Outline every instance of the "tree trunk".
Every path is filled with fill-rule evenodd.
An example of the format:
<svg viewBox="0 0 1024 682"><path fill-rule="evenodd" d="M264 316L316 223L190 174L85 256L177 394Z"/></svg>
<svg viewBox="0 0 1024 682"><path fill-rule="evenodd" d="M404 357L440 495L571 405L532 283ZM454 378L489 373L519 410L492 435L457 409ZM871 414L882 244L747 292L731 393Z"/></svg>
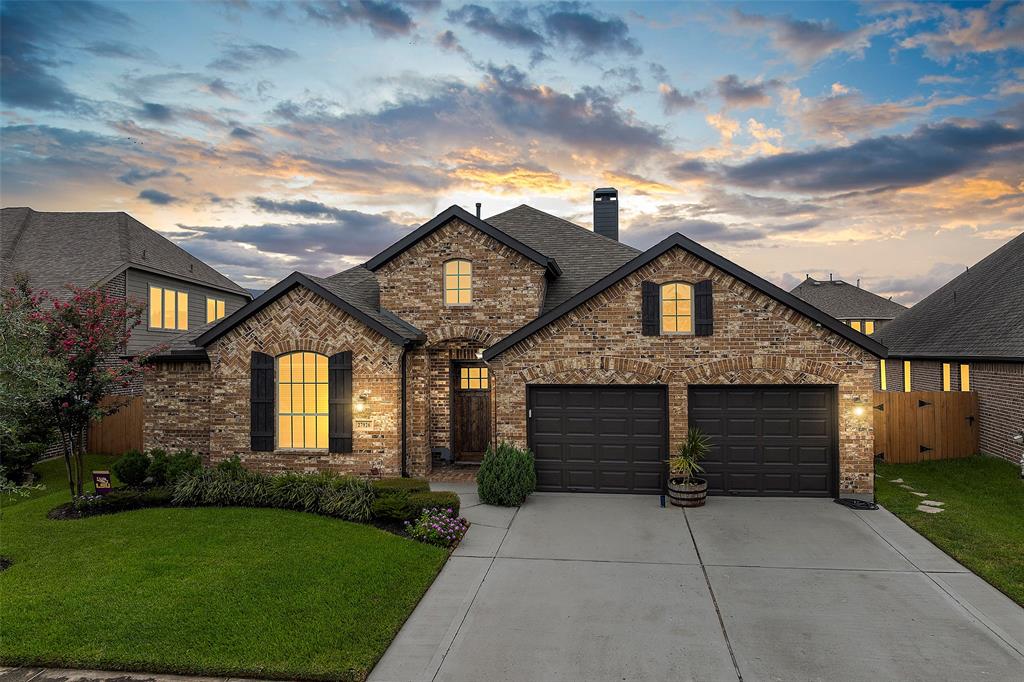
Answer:
<svg viewBox="0 0 1024 682"><path fill-rule="evenodd" d="M79 428L75 435L75 460L77 471L77 495L81 497L84 493L84 450L85 446L84 439L84 430Z"/></svg>
<svg viewBox="0 0 1024 682"><path fill-rule="evenodd" d="M59 424L59 429L66 468L70 493L73 499L76 493L75 481L73 465L73 454L72 449L73 447L70 434L68 433L63 424Z"/></svg>

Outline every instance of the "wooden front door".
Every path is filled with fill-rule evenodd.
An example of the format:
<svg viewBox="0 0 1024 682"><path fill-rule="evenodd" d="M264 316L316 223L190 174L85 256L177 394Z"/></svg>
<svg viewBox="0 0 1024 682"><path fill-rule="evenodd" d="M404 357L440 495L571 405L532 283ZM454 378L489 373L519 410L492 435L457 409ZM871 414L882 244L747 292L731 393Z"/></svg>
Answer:
<svg viewBox="0 0 1024 682"><path fill-rule="evenodd" d="M457 461L481 461L491 439L491 417L490 396L491 384L488 367L478 363L459 363L453 365L452 417L453 439L453 450Z"/></svg>

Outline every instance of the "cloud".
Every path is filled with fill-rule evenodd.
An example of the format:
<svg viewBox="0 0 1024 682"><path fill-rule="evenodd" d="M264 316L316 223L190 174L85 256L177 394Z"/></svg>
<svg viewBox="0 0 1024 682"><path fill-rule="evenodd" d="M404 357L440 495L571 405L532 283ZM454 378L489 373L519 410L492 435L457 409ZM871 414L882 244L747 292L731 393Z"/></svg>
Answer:
<svg viewBox="0 0 1024 682"><path fill-rule="evenodd" d="M99 33L111 28L123 31L131 26L131 21L122 13L91 1L62 3L8 2L0 5L0 80L4 84L0 91L0 100L9 106L35 110L89 113L92 109L91 102L68 88L64 81L53 73L53 69L60 61L57 50L67 36L84 32Z"/></svg>
<svg viewBox="0 0 1024 682"><path fill-rule="evenodd" d="M609 54L620 53L633 56L643 53L640 45L630 34L627 24L620 18L601 15L587 10L580 2L558 2L542 7L544 25L547 33L555 42L568 47L579 57L589 57L599 54Z"/></svg>
<svg viewBox="0 0 1024 682"><path fill-rule="evenodd" d="M964 272L966 264L942 262L933 265L924 275L901 277L871 278L866 281L864 286L880 296L891 297L899 302L909 305L915 304L947 283L955 277Z"/></svg>
<svg viewBox="0 0 1024 682"><path fill-rule="evenodd" d="M278 203L284 207L283 212L301 215L305 204L311 205L312 217L320 207L323 215L331 217L327 222L271 223L233 227L179 225L188 232L178 243L183 246L207 243L234 244L252 247L266 256L286 256L307 271L329 274L338 271L338 259L365 259L377 253L406 234L411 226L396 223L389 216L327 207L317 202L295 201L276 202L267 200L270 205ZM239 264L259 266L251 250L243 249L239 251L246 256ZM269 263L264 257L263 264Z"/></svg>
<svg viewBox="0 0 1024 682"><path fill-rule="evenodd" d="M172 174L170 171L165 169L148 169L133 167L118 177L119 181L127 185L132 185L152 179L166 177Z"/></svg>
<svg viewBox="0 0 1024 682"><path fill-rule="evenodd" d="M682 181L708 178L713 176L714 172L707 162L699 158L690 158L671 166L668 170L669 174L675 178Z"/></svg>
<svg viewBox="0 0 1024 682"><path fill-rule="evenodd" d="M940 74L938 75L928 75L920 77L917 82L924 85L931 84L961 84L967 82L967 78Z"/></svg>
<svg viewBox="0 0 1024 682"><path fill-rule="evenodd" d="M224 48L218 58L208 64L208 68L222 70L239 72L259 67L270 66L298 58L299 54L288 48L279 48L271 45L255 43L233 43Z"/></svg>
<svg viewBox="0 0 1024 682"><path fill-rule="evenodd" d="M659 94L663 110L668 115L675 114L685 110L691 109L699 105L702 93L696 91L691 93L683 94L676 88L664 82L659 84Z"/></svg>
<svg viewBox="0 0 1024 682"><path fill-rule="evenodd" d="M153 189L145 189L138 194L138 198L155 205L162 206L177 203L181 200L179 198L161 191Z"/></svg>
<svg viewBox="0 0 1024 682"><path fill-rule="evenodd" d="M449 52L456 52L468 56L468 53L452 30L446 30L439 33L435 38L435 44L444 51Z"/></svg>
<svg viewBox="0 0 1024 682"><path fill-rule="evenodd" d="M261 211L278 214L296 215L308 218L315 218L340 220L347 216L348 212L335 208L329 207L322 203L309 200L278 201L262 197L254 197L251 201L252 205Z"/></svg>
<svg viewBox="0 0 1024 682"><path fill-rule="evenodd" d="M122 40L102 40L89 43L81 48L95 56L107 58L142 61L155 61L158 57L153 50L141 47Z"/></svg>
<svg viewBox="0 0 1024 682"><path fill-rule="evenodd" d="M766 81L757 80L742 82L736 74L729 74L718 79L715 84L718 93L728 106L735 107L744 107L767 106L771 101L768 91L781 85L781 81L774 79Z"/></svg>
<svg viewBox="0 0 1024 682"><path fill-rule="evenodd" d="M416 26L413 19L400 3L383 0L334 0L330 1L305 2L302 6L307 16L324 24L343 27L352 24L366 25L376 37L390 38L410 34ZM431 7L437 6L434 2Z"/></svg>
<svg viewBox="0 0 1024 682"><path fill-rule="evenodd" d="M546 40L528 18L528 13L518 6L511 5L500 15L494 12L491 8L475 4L466 4L459 8L448 12L447 17L449 21L464 25L473 31L491 38L506 46L531 49L539 52L547 44Z"/></svg>
<svg viewBox="0 0 1024 682"><path fill-rule="evenodd" d="M174 114L171 108L163 104L148 102L144 102L140 109L136 109L136 115L141 118L152 121L159 122L168 122L174 119Z"/></svg>
<svg viewBox="0 0 1024 682"><path fill-rule="evenodd" d="M233 99L237 97L229 84L220 78L216 78L200 87L205 91L218 97L225 99Z"/></svg>
<svg viewBox="0 0 1024 682"><path fill-rule="evenodd" d="M876 24L850 30L844 30L831 21L814 21L797 19L787 15L772 15L748 14L735 9L732 14L732 19L737 25L767 31L773 45L779 51L785 54L796 63L807 66L817 62L835 53L845 53L860 56L869 45L871 37L882 28Z"/></svg>
<svg viewBox="0 0 1024 682"><path fill-rule="evenodd" d="M230 131L230 136L236 139L243 140L249 140L259 138L258 134L246 128L240 126L236 126Z"/></svg>
<svg viewBox="0 0 1024 682"><path fill-rule="evenodd" d="M1024 44L1024 3L992 2L983 7L976 7L960 10L954 7L942 7L941 20L936 30L929 32L920 32L905 38L900 42L900 47L907 49L921 48L926 56L940 63L948 63L950 59L976 54L1000 53L1010 51L1021 51Z"/></svg>
<svg viewBox="0 0 1024 682"><path fill-rule="evenodd" d="M667 205L659 207L655 213L638 215L622 232L622 241L640 249L647 249L672 234L677 232L700 243L731 243L757 241L765 237L764 230L748 225L733 225L715 221L689 219L679 206Z"/></svg>
<svg viewBox="0 0 1024 682"><path fill-rule="evenodd" d="M866 100L860 92L833 82L831 93L821 98L802 98L797 94L787 104L788 113L799 121L802 128L816 134L836 137L843 139L848 135L869 130L886 128L911 118L930 114L939 107L960 105L973 100L968 96L922 99L909 99L900 101L872 103Z"/></svg>
<svg viewBox="0 0 1024 682"><path fill-rule="evenodd" d="M1011 154L1024 152L1024 130L987 122L972 126L948 122L941 124L922 126L909 135L867 138L846 146L785 153L722 169L722 178L733 184L777 190L824 192L872 190L920 185L994 162L1002 153Z"/></svg>

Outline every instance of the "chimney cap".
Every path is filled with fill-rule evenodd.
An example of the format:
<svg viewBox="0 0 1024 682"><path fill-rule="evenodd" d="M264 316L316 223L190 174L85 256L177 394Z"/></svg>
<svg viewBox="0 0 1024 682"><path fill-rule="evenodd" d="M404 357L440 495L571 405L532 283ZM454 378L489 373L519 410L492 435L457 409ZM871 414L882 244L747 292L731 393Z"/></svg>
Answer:
<svg viewBox="0 0 1024 682"><path fill-rule="evenodd" d="M608 187L606 188L598 188L594 190L594 197L617 197L617 189L612 187Z"/></svg>

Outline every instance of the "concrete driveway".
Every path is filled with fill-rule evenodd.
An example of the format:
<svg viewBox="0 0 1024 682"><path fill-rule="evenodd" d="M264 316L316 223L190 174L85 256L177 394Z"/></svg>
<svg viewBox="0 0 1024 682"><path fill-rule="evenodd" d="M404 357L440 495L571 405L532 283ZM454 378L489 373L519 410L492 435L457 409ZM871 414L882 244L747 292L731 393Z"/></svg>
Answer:
<svg viewBox="0 0 1024 682"><path fill-rule="evenodd" d="M657 496L535 494L519 510L480 506L470 486L464 486L464 513L474 526L371 675L372 680L703 680L1024 680L1024 610L941 552L886 511L854 512L825 499L713 498L705 508L688 511L659 507Z"/></svg>

